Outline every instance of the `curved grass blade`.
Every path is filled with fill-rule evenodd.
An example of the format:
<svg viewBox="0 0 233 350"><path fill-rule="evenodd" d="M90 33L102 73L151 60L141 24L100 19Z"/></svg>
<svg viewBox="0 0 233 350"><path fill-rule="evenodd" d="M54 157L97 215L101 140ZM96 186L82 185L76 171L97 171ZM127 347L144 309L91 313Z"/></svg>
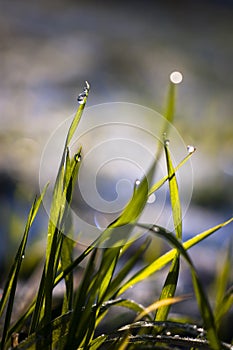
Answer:
<svg viewBox="0 0 233 350"><path fill-rule="evenodd" d="M119 298L120 299L110 300L109 300L105 302L101 305L100 312L101 313L105 312L107 310L111 307L114 306L118 306L126 308L135 312L136 313L141 313L139 314L145 313L144 316L146 315L150 320L152 320L151 316L147 313L150 313L146 311L148 309L131 299Z"/></svg>
<svg viewBox="0 0 233 350"><path fill-rule="evenodd" d="M129 349L149 349L160 350L165 349L169 350L178 349L194 349L211 350L213 349L210 344L208 340L183 336L176 335L167 335L163 334L161 335L141 334L139 335L129 335L128 341ZM104 343L105 347L102 349L120 350L124 350L126 347L119 347L119 340L123 339L119 334L118 338L116 333L115 336L107 338ZM221 343L221 350L232 350L232 345L222 342ZM164 344L160 346L156 346L156 343Z"/></svg>
<svg viewBox="0 0 233 350"><path fill-rule="evenodd" d="M177 297L165 298L156 301L147 307L136 317L135 322L139 321L140 320L151 312L159 309L163 307L177 303L185 300L186 298L187 300L187 296L181 296Z"/></svg>
<svg viewBox="0 0 233 350"><path fill-rule="evenodd" d="M47 189L48 185L46 185L38 199L36 198L31 208L27 221L25 228L24 234L18 250L13 264L6 283L0 303L0 313L1 315L8 300L8 305L7 307L4 325L0 349L4 349L6 338L7 340L7 335L9 328L15 295L17 283L22 261L24 257L27 242L29 231L35 218L44 196Z"/></svg>
<svg viewBox="0 0 233 350"><path fill-rule="evenodd" d="M174 257L176 253L176 249L172 249L151 263L140 270L121 286L115 294L119 296L132 286L142 281L161 269L169 263ZM194 246L225 226L233 222L233 216L232 218L207 230L202 232L203 233L198 234L194 237L183 243L183 247L187 250Z"/></svg>
<svg viewBox="0 0 233 350"><path fill-rule="evenodd" d="M169 305L171 305L175 303L183 301L186 298L182 297L174 297L165 299L161 300L158 300L153 303L144 309L135 319L133 325L134 323L139 321L144 317L150 313L150 312L155 311L161 308L163 308ZM117 344L119 350L125 350L129 341L130 335L130 329L129 327L128 332L125 332L125 335L119 340Z"/></svg>
<svg viewBox="0 0 233 350"><path fill-rule="evenodd" d="M153 233L161 237L166 239L170 244L176 248L186 261L190 268L193 284L194 289L196 296L197 301L201 315L207 331L207 336L211 345L214 350L221 350L221 346L220 341L218 337L215 323L212 311L209 302L200 282L194 266L189 256L184 247L180 242L173 234L162 228L158 226L150 226L146 225L138 224L138 226L143 227Z"/></svg>

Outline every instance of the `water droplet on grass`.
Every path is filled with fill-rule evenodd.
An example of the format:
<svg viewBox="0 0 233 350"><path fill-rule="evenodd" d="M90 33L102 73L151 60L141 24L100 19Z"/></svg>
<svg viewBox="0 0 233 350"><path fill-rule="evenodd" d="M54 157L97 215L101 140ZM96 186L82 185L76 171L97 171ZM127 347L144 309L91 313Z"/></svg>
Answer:
<svg viewBox="0 0 233 350"><path fill-rule="evenodd" d="M84 92L80 93L77 99L78 103L81 105L85 103L86 94L87 93Z"/></svg>
<svg viewBox="0 0 233 350"><path fill-rule="evenodd" d="M190 145L187 146L187 150L189 153L193 153L196 149L194 146Z"/></svg>
<svg viewBox="0 0 233 350"><path fill-rule="evenodd" d="M80 162L81 160L81 155L82 154L78 153L74 155L74 158L76 162Z"/></svg>
<svg viewBox="0 0 233 350"><path fill-rule="evenodd" d="M153 229L154 232L159 232L160 230L158 226L154 225L152 229Z"/></svg>
<svg viewBox="0 0 233 350"><path fill-rule="evenodd" d="M171 140L167 139L165 141L164 139L164 144L165 146L169 146L170 141Z"/></svg>
<svg viewBox="0 0 233 350"><path fill-rule="evenodd" d="M81 105L85 103L85 99L87 98L90 88L90 84L86 81L85 80L85 85L83 89L83 92L79 94L77 100L80 105L81 103Z"/></svg>
<svg viewBox="0 0 233 350"><path fill-rule="evenodd" d="M26 258L25 257L24 253L22 256L22 259Z"/></svg>
<svg viewBox="0 0 233 350"><path fill-rule="evenodd" d="M151 204L155 202L156 198L155 194L153 192L148 198L147 203Z"/></svg>

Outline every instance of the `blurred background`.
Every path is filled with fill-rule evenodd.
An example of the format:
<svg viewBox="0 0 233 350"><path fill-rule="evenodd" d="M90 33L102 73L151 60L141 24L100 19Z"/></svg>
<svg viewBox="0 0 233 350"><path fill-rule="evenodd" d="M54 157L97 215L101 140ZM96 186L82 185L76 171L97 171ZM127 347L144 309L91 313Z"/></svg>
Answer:
<svg viewBox="0 0 233 350"><path fill-rule="evenodd" d="M11 261L20 238L32 199L39 190L38 179L41 154L49 136L60 123L74 113L77 107L76 97L81 91L86 79L92 84L88 105L117 101L138 103L163 113L170 73L175 70L181 71L184 77L183 82L178 88L175 125L185 142L196 146L197 150L192 159L194 178L193 198L185 220L185 232L187 236L197 233L227 219L232 215L233 201L233 121L232 117L233 103L233 1L223 1L118 1L42 1L10 0L0 2L0 123L0 231L2 243L0 249L1 271ZM40 235L46 229L46 215L42 213L33 228L34 252L30 258L36 260L37 254L43 254ZM206 245L213 251L219 242L227 245L232 234L232 226L207 241ZM196 262L207 270L214 266L215 254L203 254L203 259Z"/></svg>

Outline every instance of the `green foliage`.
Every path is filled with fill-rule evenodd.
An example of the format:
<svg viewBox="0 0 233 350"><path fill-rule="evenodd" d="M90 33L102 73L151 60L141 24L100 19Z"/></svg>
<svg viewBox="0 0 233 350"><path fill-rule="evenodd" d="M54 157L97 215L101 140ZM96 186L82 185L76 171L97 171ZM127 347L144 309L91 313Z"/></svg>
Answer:
<svg viewBox="0 0 233 350"><path fill-rule="evenodd" d="M85 88L86 96L77 111L68 133L54 189L48 225L47 242L44 266L37 295L24 314L12 325L11 319L18 278L30 228L34 220L46 190L35 201L29 214L24 234L6 283L0 303L0 314L4 319L1 343L1 350L9 349L12 335L27 328L27 337L16 347L23 350L44 349L74 350L79 349L145 349L151 346L155 349L171 349L171 346L184 346L188 349L208 348L216 350L230 349L230 345L223 343L218 332L221 321L232 305L232 289L226 290L230 267L227 259L219 278L219 282L223 287L218 291L215 312L213 312L194 265L188 253L189 249L231 222L232 218L195 236L186 242L182 242L182 217L176 173L191 156L190 152L175 168L172 162L168 142L164 140L164 147L159 146L155 160L147 174L134 189L132 197L118 218L108 226L97 239L78 256L73 259L73 251L72 230L69 211L74 187L81 161L81 148L74 157L70 157L69 147L85 106L89 88ZM169 321L169 309L171 304L183 300L184 296L175 296L179 273L180 259L181 255L189 267L196 298L202 318L203 328L190 324ZM175 235L164 228L149 224L138 224L137 220L144 208L149 196L162 186L168 180ZM138 283L143 281L167 265L169 262L171 266L160 294L160 300L148 306L141 305L135 301L125 298L122 294ZM110 334L97 335L98 328L113 307L122 307L135 313L134 321ZM173 248L136 272L131 272L139 258L143 256L150 243L149 234L159 236L170 244ZM119 264L120 260L131 247L133 242L128 240L130 233L137 227L147 233L135 253L129 256L125 265ZM53 291L56 285L63 280L65 281L65 291L59 315L53 316ZM150 184L159 157L164 149L168 174L156 183ZM168 100L165 115L167 120L162 131L163 134L168 132L168 122L173 121L175 88L172 83L169 88ZM78 288L74 288L74 272L85 260L86 264L78 284ZM103 245L110 248L98 248Z"/></svg>

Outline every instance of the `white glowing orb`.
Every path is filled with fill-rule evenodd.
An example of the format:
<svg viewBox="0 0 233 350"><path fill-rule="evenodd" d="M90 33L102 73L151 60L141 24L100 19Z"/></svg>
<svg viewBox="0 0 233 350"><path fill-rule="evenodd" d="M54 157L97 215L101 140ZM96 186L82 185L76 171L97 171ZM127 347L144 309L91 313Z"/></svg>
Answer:
<svg viewBox="0 0 233 350"><path fill-rule="evenodd" d="M156 198L155 194L153 192L148 198L147 203L151 204L155 202Z"/></svg>
<svg viewBox="0 0 233 350"><path fill-rule="evenodd" d="M182 73L178 71L175 71L171 73L170 76L170 81L175 84L178 84L182 82L183 78L183 77Z"/></svg>

